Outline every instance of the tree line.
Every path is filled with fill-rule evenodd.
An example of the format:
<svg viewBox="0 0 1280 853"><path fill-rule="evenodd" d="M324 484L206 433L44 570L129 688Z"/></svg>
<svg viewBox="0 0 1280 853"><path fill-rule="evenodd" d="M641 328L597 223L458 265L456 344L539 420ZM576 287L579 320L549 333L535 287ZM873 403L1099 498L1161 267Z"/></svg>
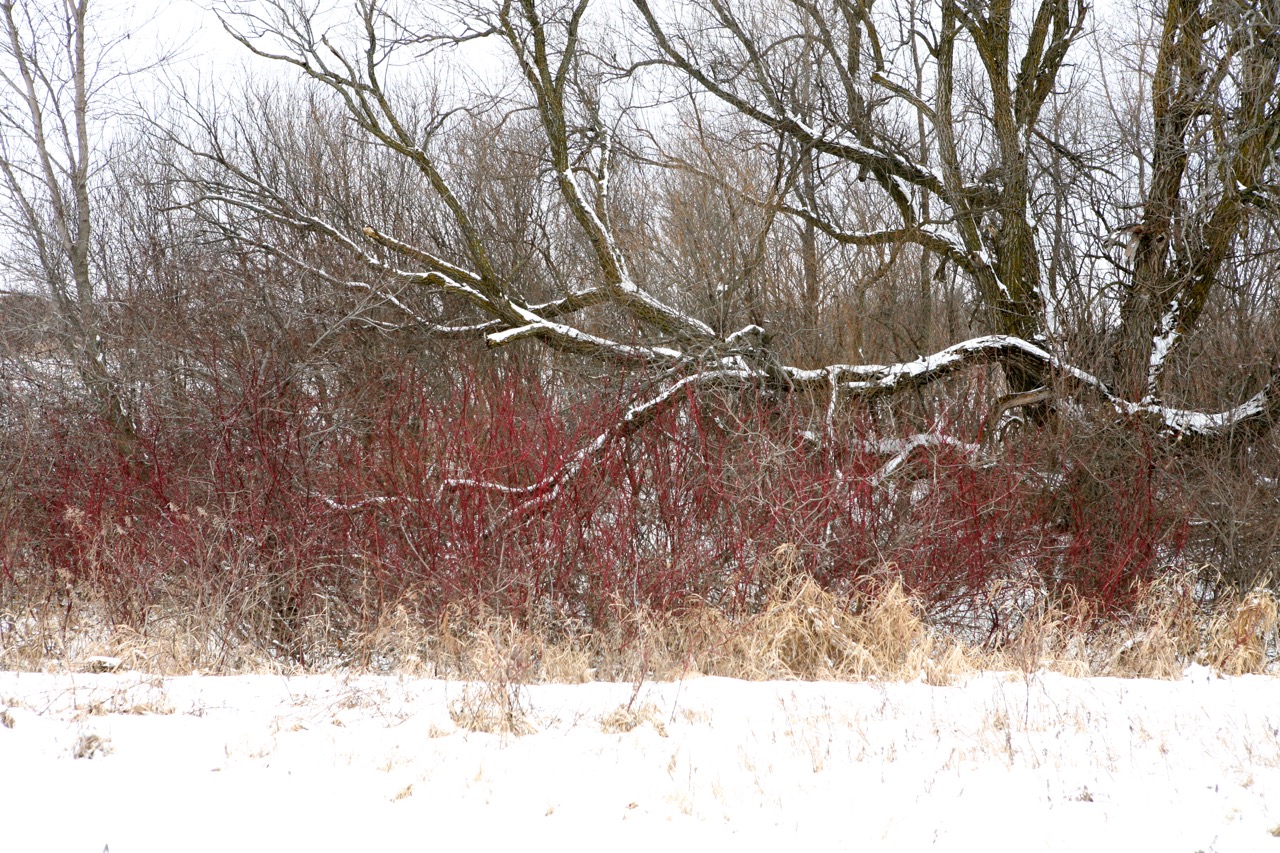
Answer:
<svg viewBox="0 0 1280 853"><path fill-rule="evenodd" d="M1253 584L1274 560L1276 386L1280 115L1280 4L1221 0L1140 0L1102 14L1083 0L695 0L683 3L515 0L435 5L360 0L323 13L292 0L222 4L219 18L245 51L290 69L289 82L248 83L233 91L168 87L163 107L133 124L108 117L121 44L95 39L91 0L44 3L0 2L4 25L0 160L5 233L4 408L27 435L52 435L50 423L96 423L139 489L161 494L167 459L156 434L187 435L228 401L253 399L292 426L305 462L286 479L337 517L428 499L391 475L344 494L297 471L336 470L334 436L370 446L406 391L439 401L476 382L476 411L454 411L429 435L422 415L397 414L396 440L444 455L418 472L437 501L466 492L485 541L534 523L636 447L689 447L716 429L745 446L764 437L783 467L823 457L846 525L808 534L832 585L876 573L874 549L848 564L830 556L846 544L859 495L871 489L903 519L947 478L1017 471L1004 501L1040 507L1025 523L1055 544L1033 562L1046 589L1081 583L1068 567L1099 535L1082 520L1096 509L1150 502L1152 529L1095 559L1143 576L1192 562L1232 584ZM493 429L496 422L555 456L445 471L445 447L487 445L449 433ZM512 399L556 417L556 437L517 430L500 415ZM739 570L782 543L761 541L726 560ZM635 505L661 505L634 476ZM638 520L627 535L645 542L654 530Z"/></svg>

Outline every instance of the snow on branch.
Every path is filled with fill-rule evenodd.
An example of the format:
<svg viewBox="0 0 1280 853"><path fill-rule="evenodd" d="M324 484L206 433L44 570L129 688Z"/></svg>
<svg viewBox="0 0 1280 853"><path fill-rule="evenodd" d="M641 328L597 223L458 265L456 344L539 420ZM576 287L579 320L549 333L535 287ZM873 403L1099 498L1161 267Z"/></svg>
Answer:
<svg viewBox="0 0 1280 853"><path fill-rule="evenodd" d="M967 367L987 363L1036 367L1066 391L1091 393L1103 400L1120 416L1152 419L1163 434L1175 441L1225 439L1232 442L1263 429L1280 416L1280 396L1271 383L1243 404L1220 413L1199 412L1119 399L1098 377L1063 362L1042 348L1019 338L995 335L971 339L926 357L893 365L832 365L815 370L781 367L793 391L828 384L833 396L828 407L827 439L834 439L833 409L840 394L866 398L921 387ZM539 507L554 501L568 484L613 442L635 433L685 393L700 386L722 387L773 382L774 374L741 358L721 358L717 366L668 382L659 392L628 407L623 415L571 455L553 473L532 484L513 485L467 477L447 477L441 481L439 495L458 489L478 489L523 500L500 516L484 533L487 538ZM952 448L971 458L982 458L984 447L939 433L921 433L902 440L857 440L853 445L868 453L889 457L868 479L872 486L881 485L922 449ZM1054 394L1046 387L1002 398L993 414L999 416L1006 408L1051 400ZM356 510L403 500L393 496L380 496L344 503L325 497L325 502L336 510ZM689 364L690 358L673 350L667 353L678 362ZM566 327L548 334L583 334ZM530 324L535 330L555 324ZM624 346L600 339L604 346Z"/></svg>
<svg viewBox="0 0 1280 853"><path fill-rule="evenodd" d="M553 501L562 491L566 484L584 470L589 462L614 441L635 433L688 390L701 385L722 385L729 382L748 382L759 378L759 373L747 369L726 368L699 372L679 379L667 385L656 394L630 406L619 419L566 459L555 472L534 483L523 485L513 485L467 477L447 477L442 480L437 496L439 500L448 490L475 489L513 497L528 498L505 513L485 531L484 537L489 538L501 528L540 506ZM374 496L343 503L332 497L322 497L323 502L333 510L351 511L403 502L415 503L416 499L399 496Z"/></svg>
<svg viewBox="0 0 1280 853"><path fill-rule="evenodd" d="M969 367L993 363L1021 369L1057 382L1066 393L1089 393L1105 402L1119 415L1149 419L1166 436L1174 440L1240 440L1261 433L1280 417L1280 389L1274 388L1278 371L1274 368L1271 381L1248 401L1222 412L1207 413L1159 405L1149 399L1137 403L1117 396L1101 379L1061 359L1041 347L1021 338L1004 335L991 335L970 339L928 356L893 365L863 365L835 364L812 370L784 367L787 378L796 388L827 389L834 396L845 395L866 399L923 387Z"/></svg>
<svg viewBox="0 0 1280 853"><path fill-rule="evenodd" d="M871 365L835 364L811 370L788 367L784 369L790 381L797 386L812 387L835 385L844 393L865 398L894 393L911 388L922 387L968 367L989 363L1016 365L1033 370L1060 372L1066 374L1076 383L1091 386L1109 398L1111 393L1101 381L1089 374L1060 364L1055 357L1042 348L1020 338L1004 335L990 335L976 338L956 344L937 353L894 365Z"/></svg>
<svg viewBox="0 0 1280 853"><path fill-rule="evenodd" d="M983 449L978 445L962 441L954 437L937 433L915 434L904 440L860 441L857 446L865 452L880 455L892 454L890 458L868 478L868 482L872 487L879 486L904 464L917 450L947 447L958 450L968 457L980 457Z"/></svg>
<svg viewBox="0 0 1280 853"><path fill-rule="evenodd" d="M528 322L523 325L486 334L486 343L491 347L500 347L515 341L530 338L543 338L559 348L564 350L622 361L679 363L687 360L687 356L679 350L663 347L653 347L625 344L585 332L571 326L550 321L526 309L518 309Z"/></svg>
<svg viewBox="0 0 1280 853"><path fill-rule="evenodd" d="M656 394L629 407L622 417L608 428L595 436L587 445L571 455L557 471L537 482L526 486L515 487L502 484L461 478L445 480L445 488L478 488L513 495L529 495L527 499L505 513L488 528L484 534L486 538L538 507L555 500L568 482L584 470L587 464L614 441L632 434L644 426L687 391L701 385L721 385L732 382L749 382L760 377L756 372L746 369L731 368L704 371L684 377L669 384Z"/></svg>
<svg viewBox="0 0 1280 853"><path fill-rule="evenodd" d="M1227 440L1234 445L1258 437L1280 418L1280 389L1275 388L1275 373L1273 377L1262 390L1240 405L1221 412L1209 413L1174 408L1145 402L1140 404L1126 403L1125 410L1130 413L1152 417L1162 424L1164 432L1179 440L1196 441Z"/></svg>
<svg viewBox="0 0 1280 853"><path fill-rule="evenodd" d="M417 247L382 233L367 225L361 230L365 237L375 243L419 262L457 281L465 281L474 288L482 284L480 277L474 273L450 263Z"/></svg>
<svg viewBox="0 0 1280 853"><path fill-rule="evenodd" d="M610 290L616 302L642 321L669 332L691 340L714 340L716 336L710 326L698 319L666 304L635 284L629 273L624 252L619 247L612 231L582 191L573 169L567 168L560 173L560 184L565 199L577 215L596 250L606 287Z"/></svg>
<svg viewBox="0 0 1280 853"><path fill-rule="evenodd" d="M1180 336L1178 319L1179 309L1179 301L1175 299L1161 319L1158 331L1152 341L1152 346L1149 358L1147 384L1147 401L1154 400L1158 397L1159 382L1168 356L1177 343Z"/></svg>

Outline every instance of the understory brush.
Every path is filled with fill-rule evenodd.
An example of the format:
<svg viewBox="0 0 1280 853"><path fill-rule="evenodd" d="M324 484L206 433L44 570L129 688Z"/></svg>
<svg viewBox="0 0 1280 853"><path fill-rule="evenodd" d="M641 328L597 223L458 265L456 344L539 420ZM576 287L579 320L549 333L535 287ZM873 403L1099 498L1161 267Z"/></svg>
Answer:
<svg viewBox="0 0 1280 853"><path fill-rule="evenodd" d="M667 678L693 672L748 678L947 678L972 666L1169 676L1193 661L1233 672L1262 672L1276 656L1276 600L1266 577L1205 562L1208 523L1182 460L1160 456L1137 427L1113 426L1084 434L1033 426L997 445L959 408L930 413L868 410L831 418L822 403L687 395L654 412L641 408L645 388L600 385L590 394L547 373L454 370L445 383L409 371L322 401L286 370L264 363L179 401L153 401L127 448L105 428L49 406L21 414L0 455L0 668L72 667L92 655L120 657L131 667L167 672L390 668L509 684L554 680Z"/></svg>

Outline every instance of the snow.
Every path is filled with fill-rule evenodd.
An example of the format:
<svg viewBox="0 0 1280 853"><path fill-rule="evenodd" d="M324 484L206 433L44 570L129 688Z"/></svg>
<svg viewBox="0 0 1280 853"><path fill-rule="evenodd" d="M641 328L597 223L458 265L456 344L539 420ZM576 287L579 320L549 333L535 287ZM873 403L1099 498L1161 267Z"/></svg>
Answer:
<svg viewBox="0 0 1280 853"><path fill-rule="evenodd" d="M877 442L862 442L861 445L866 451L887 454L893 453L892 457L867 479L871 486L879 485L905 463L917 449L931 449L946 446L958 449L968 456L973 457L981 453L981 447L975 444L967 443L948 435L937 433L915 434L905 441L885 440Z"/></svg>
<svg viewBox="0 0 1280 853"><path fill-rule="evenodd" d="M545 332L553 336L617 354L622 357L646 360L659 360L682 361L686 358L682 352L662 346L647 347L623 344L582 331L574 327L546 320L513 303L512 308L530 322L526 325L488 334L486 340L493 346L501 346L516 340Z"/></svg>
<svg viewBox="0 0 1280 853"><path fill-rule="evenodd" d="M1159 333L1153 338L1148 371L1147 394L1149 400L1156 399L1160 376L1163 371L1166 358L1176 343L1179 336L1177 318L1179 311L1179 303L1176 298L1160 320Z"/></svg>
<svg viewBox="0 0 1280 853"><path fill-rule="evenodd" d="M1134 412L1147 412L1158 416L1169 431L1175 434L1207 435L1220 434L1242 420L1263 413L1268 402L1268 393L1266 389L1233 409L1217 413L1207 413L1184 410L1152 404L1127 405L1127 410Z"/></svg>
<svg viewBox="0 0 1280 853"><path fill-rule="evenodd" d="M1148 414L1160 420L1165 431L1175 436L1221 434L1239 422L1263 413L1271 401L1269 388L1265 388L1243 403L1227 411L1208 413L1178 409L1155 404L1152 397L1136 404L1118 397L1097 377L1057 358L1043 348L1021 338L1004 335L988 335L967 340L930 355L894 365L833 365L817 370L786 369L789 376L796 383L841 382L840 390L855 392L879 388L887 390L897 387L900 382L931 374L963 361L966 355L984 350L1019 350L1081 386L1093 389L1119 413L1127 415ZM1158 351L1166 342L1157 339L1155 345ZM852 375L858 381L844 381ZM1157 355L1167 357L1167 350Z"/></svg>
<svg viewBox="0 0 1280 853"><path fill-rule="evenodd" d="M949 228L938 226L922 226L921 232L936 240L945 243L955 255L963 257L967 255L967 251L963 242L957 233Z"/></svg>
<svg viewBox="0 0 1280 853"><path fill-rule="evenodd" d="M460 730L450 712L487 695L477 685L389 676L156 677L134 674L0 673L0 792L5 850L89 852L276 850L322 851L468 849L539 849L682 850L732 836L735 849L778 850L799 842L825 850L884 849L1268 851L1280 844L1280 679L1264 676L1219 678L1205 668L1190 668L1181 682L1071 678L1050 673L983 673L961 678L953 687L914 683L752 683L693 676L679 683L543 685L517 689L535 732L521 737ZM631 729L607 723L629 704L643 722Z"/></svg>

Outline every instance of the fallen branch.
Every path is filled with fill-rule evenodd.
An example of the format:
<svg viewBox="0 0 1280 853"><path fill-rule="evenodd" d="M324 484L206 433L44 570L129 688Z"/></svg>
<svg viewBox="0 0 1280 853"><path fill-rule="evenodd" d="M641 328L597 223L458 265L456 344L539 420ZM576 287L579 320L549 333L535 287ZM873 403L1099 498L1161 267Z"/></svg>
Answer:
<svg viewBox="0 0 1280 853"><path fill-rule="evenodd" d="M1137 403L1119 398L1097 377L1062 361L1034 344L1010 336L986 336L962 342L932 355L894 365L858 365L838 364L812 370L755 366L754 359L741 355L722 358L717 366L670 382L656 394L628 408L621 418L567 458L555 472L533 484L518 486L469 478L445 478L439 492L457 489L480 489L526 499L502 515L485 532L486 539L503 526L554 500L568 483L614 441L635 433L691 388L708 386L777 384L779 370L790 390L815 389L825 383L833 395L828 408L828 440L834 439L832 414L840 397L868 399L922 387L969 367L992 363L1027 368L1054 380L1066 391L1093 394L1121 416L1146 419L1173 442L1227 441L1233 444L1260 436L1280 415L1280 395L1274 390L1275 378L1246 402L1225 412L1207 413L1173 408L1146 401ZM860 441L866 451L891 457L868 479L873 487L883 483L919 449L949 446L973 456L983 453L983 447L934 432L898 441ZM1000 397L986 418L983 434L987 443L998 440L1000 420L1013 408L1054 402L1055 394L1048 386ZM403 499L382 495L344 504L326 497L327 505L338 510L355 510ZM669 350L674 361L680 353ZM741 335L730 335L739 344Z"/></svg>

